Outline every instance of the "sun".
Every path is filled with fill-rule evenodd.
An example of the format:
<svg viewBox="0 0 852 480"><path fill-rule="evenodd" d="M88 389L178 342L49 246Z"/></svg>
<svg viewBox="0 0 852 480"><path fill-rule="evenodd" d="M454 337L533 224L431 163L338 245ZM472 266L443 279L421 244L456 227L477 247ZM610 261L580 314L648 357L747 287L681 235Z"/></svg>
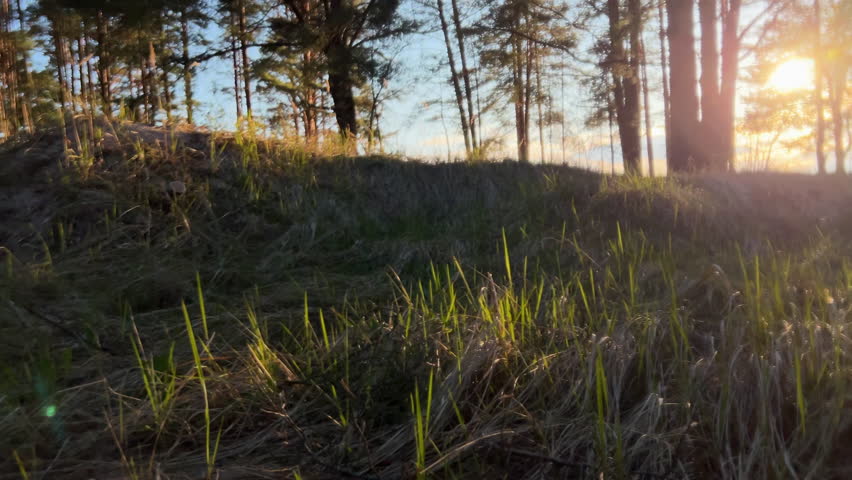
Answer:
<svg viewBox="0 0 852 480"><path fill-rule="evenodd" d="M812 60L803 58L794 58L778 65L768 79L766 86L778 92L785 93L795 91L812 89L814 84L814 68Z"/></svg>

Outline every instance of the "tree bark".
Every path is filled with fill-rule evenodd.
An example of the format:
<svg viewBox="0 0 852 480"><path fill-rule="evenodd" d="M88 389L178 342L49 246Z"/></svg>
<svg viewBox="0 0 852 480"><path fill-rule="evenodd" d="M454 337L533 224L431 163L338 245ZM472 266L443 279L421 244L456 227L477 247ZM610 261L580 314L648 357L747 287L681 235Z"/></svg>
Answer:
<svg viewBox="0 0 852 480"><path fill-rule="evenodd" d="M524 75L522 52L522 41L518 36L513 34L510 39L512 60L513 62L512 79L513 87L513 99L515 114L516 137L518 153L518 160L521 162L529 162L528 128L525 122L526 117L525 110L525 96Z"/></svg>
<svg viewBox="0 0 852 480"><path fill-rule="evenodd" d="M103 113L107 119L112 119L112 113L111 62L109 40L109 36L108 21L101 10L97 12L97 45L96 52L98 59L97 63L99 87L101 97Z"/></svg>
<svg viewBox="0 0 852 480"><path fill-rule="evenodd" d="M54 19L49 18L51 29L51 35L54 46L54 61L56 65L57 80L59 84L60 98L60 122L63 138L63 151L66 157L69 150L70 144L67 133L66 122L67 114L68 94L65 74L64 71L65 60L64 55L64 48L61 35L56 27ZM73 125L73 118L71 118L72 122Z"/></svg>
<svg viewBox="0 0 852 480"><path fill-rule="evenodd" d="M189 35L189 22L186 10L185 8L180 11L181 32L182 60L184 86L185 108L188 125L194 125L194 104L192 74L192 65L190 64L189 49L190 40Z"/></svg>
<svg viewBox="0 0 852 480"><path fill-rule="evenodd" d="M242 72L245 94L246 115L250 118L252 117L252 99L251 84L250 63L247 49L246 10L244 0L240 0L239 7L240 5L239 20L240 46L242 61Z"/></svg>
<svg viewBox="0 0 852 480"><path fill-rule="evenodd" d="M341 135L354 140L357 136L357 132L356 111L353 92L354 85L348 67L342 66L332 68L329 73L329 83L330 91L333 101L333 108Z"/></svg>
<svg viewBox="0 0 852 480"><path fill-rule="evenodd" d="M696 170L697 166L694 161L694 147L692 139L699 135L698 102L696 91L696 73L694 37L693 0L667 0L670 77L671 117L671 136L668 163L670 172L682 172Z"/></svg>
<svg viewBox="0 0 852 480"><path fill-rule="evenodd" d="M829 99L833 129L835 164L835 173L842 175L846 174L845 162L846 150L844 143L843 114L842 109L846 77L846 73L837 67L831 76L829 83Z"/></svg>
<svg viewBox="0 0 852 480"><path fill-rule="evenodd" d="M155 123L158 110L162 109L162 98L160 95L157 83L156 51L154 45L153 40L149 39L148 42L148 51L147 62L149 89L149 99L151 102L151 112L149 120L148 118L149 123L153 125Z"/></svg>
<svg viewBox="0 0 852 480"><path fill-rule="evenodd" d="M527 158L529 162L530 117L532 94L532 86L533 46L532 40L527 40L525 51L525 72L524 104L523 108L524 116L524 122L523 122L525 130L524 135L526 140Z"/></svg>
<svg viewBox="0 0 852 480"><path fill-rule="evenodd" d="M736 154L735 107L736 99L736 89L738 73L740 48L739 27L739 21L741 6L741 0L729 0L722 12L722 47L721 60L722 66L719 108L719 144L722 149L721 153L724 164L722 168L731 171L735 170Z"/></svg>
<svg viewBox="0 0 852 480"><path fill-rule="evenodd" d="M698 0L701 35L701 74L700 78L701 96L701 140L698 151L694 152L701 169L706 170L724 170L723 164L727 162L721 157L719 150L719 132L720 122L718 112L720 102L719 79L719 60L717 26L716 0Z"/></svg>
<svg viewBox="0 0 852 480"><path fill-rule="evenodd" d="M814 71L814 82L815 86L814 93L814 101L816 109L816 123L815 140L818 174L826 174L826 161L824 149L824 138L825 126L823 96L823 65L822 58L823 54L821 44L821 9L820 0L814 0L815 30Z"/></svg>
<svg viewBox="0 0 852 480"><path fill-rule="evenodd" d="M639 69L639 41L641 26L641 4L639 0L628 0L627 38L625 38L625 22L622 21L619 0L607 0L607 14L609 22L610 54L608 65L613 84L614 113L619 135L624 171L628 174L637 174L641 172L640 98ZM625 49L625 40L629 40L630 48L629 57Z"/></svg>
<svg viewBox="0 0 852 480"><path fill-rule="evenodd" d="M642 9L641 0L627 0L627 4L629 20L629 37L630 47L629 70L624 85L625 95L624 114L626 122L626 132L620 132L623 153L625 164L625 173L641 175L641 104L640 65L641 53L640 42L642 26Z"/></svg>
<svg viewBox="0 0 852 480"><path fill-rule="evenodd" d="M476 127L476 118L474 114L473 99L470 77L470 72L467 65L465 46L458 4L457 0L452 0L452 14L458 46L460 59L462 68L461 73L463 80L467 102L468 122L470 130L471 144L472 149L477 149L479 144L477 140Z"/></svg>
<svg viewBox="0 0 852 480"><path fill-rule="evenodd" d="M234 79L234 91L236 111L236 115L238 120L242 118L242 101L240 85L240 67L236 38L234 34L235 26L235 21L233 11L230 14L230 25L231 27L230 40L232 52L232 63Z"/></svg>
<svg viewBox="0 0 852 480"><path fill-rule="evenodd" d="M541 57L536 46L533 50L533 54L535 57L535 66L536 88L535 95L538 117L539 142L540 150L540 162L545 163L544 126L544 122L542 106L543 99L541 77Z"/></svg>
<svg viewBox="0 0 852 480"><path fill-rule="evenodd" d="M22 58L23 66L26 82L26 103L29 111L28 116L29 121L27 125L28 131L32 134L35 130L35 121L32 115L32 103L35 97L35 86L29 62L29 55L25 49L22 53ZM24 12L22 8L21 0L17 0L16 4L19 22L19 27L22 32L25 31L26 25Z"/></svg>
<svg viewBox="0 0 852 480"><path fill-rule="evenodd" d="M670 147L669 143L671 136L671 112L668 70L668 64L666 50L666 19L663 7L665 0L656 0L659 20L659 36L663 95L664 119L664 129L666 149L666 158L670 158Z"/></svg>
<svg viewBox="0 0 852 480"><path fill-rule="evenodd" d="M5 96L4 92L2 88L0 88L0 132L3 136L3 140L7 140L9 136L9 129L6 110L5 107Z"/></svg>
<svg viewBox="0 0 852 480"><path fill-rule="evenodd" d="M653 128L651 121L649 97L649 89L647 71L646 52L644 46L644 42L640 40L641 54L641 79L643 100L646 142L648 161L648 173L650 177L655 177L655 172L652 133Z"/></svg>
<svg viewBox="0 0 852 480"><path fill-rule="evenodd" d="M456 99L457 107L459 111L461 126L464 138L466 156L470 156L472 150L471 139L471 133L468 114L466 114L459 78L456 67L454 54L450 37L449 28L444 11L443 0L437 0L437 6L439 18L445 42L451 75L451 79Z"/></svg>

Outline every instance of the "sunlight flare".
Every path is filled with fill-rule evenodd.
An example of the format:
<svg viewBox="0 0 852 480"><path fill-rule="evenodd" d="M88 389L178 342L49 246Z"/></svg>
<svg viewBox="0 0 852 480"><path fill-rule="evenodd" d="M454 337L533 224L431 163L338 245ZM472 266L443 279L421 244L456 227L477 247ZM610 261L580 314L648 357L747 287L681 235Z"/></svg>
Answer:
<svg viewBox="0 0 852 480"><path fill-rule="evenodd" d="M778 65L770 76L766 85L770 88L782 93L790 92L800 90L805 90L813 88L813 60L802 58L794 58Z"/></svg>

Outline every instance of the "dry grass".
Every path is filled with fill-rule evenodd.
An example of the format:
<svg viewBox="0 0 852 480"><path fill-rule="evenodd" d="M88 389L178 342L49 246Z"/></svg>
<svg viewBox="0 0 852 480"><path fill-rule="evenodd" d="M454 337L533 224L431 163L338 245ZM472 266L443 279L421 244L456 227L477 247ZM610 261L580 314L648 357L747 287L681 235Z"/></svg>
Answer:
<svg viewBox="0 0 852 480"><path fill-rule="evenodd" d="M324 156L284 143L241 136L227 138L190 131L175 134L131 125L116 130L118 140L97 159L63 162L54 136L29 141L0 152L0 254L5 266L0 286L0 432L0 478L602 478L846 478L850 365L848 297L852 288L849 235L852 222L841 208L852 200L852 187L846 179L756 175L659 180L606 178L566 167L505 163L429 164L374 157Z"/></svg>

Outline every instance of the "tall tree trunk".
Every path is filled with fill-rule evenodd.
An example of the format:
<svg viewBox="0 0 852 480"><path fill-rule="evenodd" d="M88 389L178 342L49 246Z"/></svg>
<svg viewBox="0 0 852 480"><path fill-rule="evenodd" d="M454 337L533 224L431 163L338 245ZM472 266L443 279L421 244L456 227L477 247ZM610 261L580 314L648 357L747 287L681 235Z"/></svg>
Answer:
<svg viewBox="0 0 852 480"><path fill-rule="evenodd" d="M466 113L460 84L455 62L455 58L451 43L448 23L445 16L443 2L442 0L437 0L438 13L445 42L451 75L451 80L453 87L459 112L461 126L464 138L466 156L470 157L472 149L471 140L471 133L469 119Z"/></svg>
<svg viewBox="0 0 852 480"><path fill-rule="evenodd" d="M68 41L64 42L65 50L66 48L64 65L69 78L68 82L69 98L71 105L72 117L77 114L76 70L76 63L74 60L74 56L73 47L74 43L73 39L69 36ZM76 122L72 122L72 124L76 124Z"/></svg>
<svg viewBox="0 0 852 480"><path fill-rule="evenodd" d="M148 39L148 57L147 62L150 100L152 101L151 109L152 113L148 121L152 124L154 124L156 120L156 116L159 111L163 109L163 104L158 83L157 72L157 59L156 50L152 39Z"/></svg>
<svg viewBox="0 0 852 480"><path fill-rule="evenodd" d="M736 141L735 118L736 89L738 73L740 48L739 27L739 21L741 6L741 0L728 0L726 7L722 11L722 46L721 61L722 65L720 95L718 111L719 117L719 145L722 150L721 154L724 164L722 168L731 171L735 170L736 154Z"/></svg>
<svg viewBox="0 0 852 480"><path fill-rule="evenodd" d="M524 120L523 124L525 129L524 136L526 140L527 150L527 159L529 160L530 119L531 104L533 91L532 84L533 56L533 44L531 40L527 40L524 55L525 55L524 104L523 108L524 116Z"/></svg>
<svg viewBox="0 0 852 480"><path fill-rule="evenodd" d="M182 59L185 104L187 123L193 126L194 122L194 105L192 76L192 65L190 64L189 49L190 40L189 35L189 22L186 10L185 8L180 11Z"/></svg>
<svg viewBox="0 0 852 480"><path fill-rule="evenodd" d="M236 22L232 11L230 14L230 22L231 30L230 39L232 55L232 63L234 79L234 91L236 110L236 116L239 121L242 117L242 95L240 87L240 67L236 36L233 32L235 31L235 24Z"/></svg>
<svg viewBox="0 0 852 480"><path fill-rule="evenodd" d="M615 137L613 128L615 116L615 103L614 98L608 94L607 97L607 107L608 129L609 138L610 160L610 175L614 177L615 175ZM603 163L601 166L603 172Z"/></svg>
<svg viewBox="0 0 852 480"><path fill-rule="evenodd" d="M458 4L458 0L452 0L452 14L458 46L460 59L462 68L461 73L463 80L467 102L468 122L470 130L471 144L472 149L477 149L479 145L476 132L476 118L474 114L473 97L470 78L470 72L467 65L465 46Z"/></svg>
<svg viewBox="0 0 852 480"><path fill-rule="evenodd" d="M846 86L846 73L844 69L835 67L829 80L829 99L833 129L835 164L835 173L842 175L846 174L845 162L846 150L844 143L843 114L842 110L844 93Z"/></svg>
<svg viewBox="0 0 852 480"><path fill-rule="evenodd" d="M516 137L518 152L518 160L521 162L529 162L528 128L525 123L525 94L522 44L522 40L518 36L513 34L510 39L512 60L513 62L512 77L515 117Z"/></svg>
<svg viewBox="0 0 852 480"><path fill-rule="evenodd" d="M8 123L6 110L5 105L5 95L3 89L4 88L0 88L0 132L3 136L4 141L8 139L10 133Z"/></svg>
<svg viewBox="0 0 852 480"><path fill-rule="evenodd" d="M668 64L666 50L666 19L663 7L665 0L657 0L656 4L658 12L659 22L659 36L662 80L663 100L664 114L664 129L666 149L666 159L670 158L670 152L671 126L671 110L668 71Z"/></svg>
<svg viewBox="0 0 852 480"><path fill-rule="evenodd" d="M162 107L166 116L166 124L171 125L173 121L172 108L173 99L172 96L171 84L168 73L166 69L162 69L161 73L160 82L162 94Z"/></svg>
<svg viewBox="0 0 852 480"><path fill-rule="evenodd" d="M641 27L641 5L639 0L628 0L627 37L625 38L625 22L622 21L619 0L607 0L607 14L609 22L610 54L608 62L613 84L614 112L618 130L625 174L637 174L641 172L640 98L639 69L639 35ZM625 50L625 39L630 41L630 56Z"/></svg>
<svg viewBox="0 0 852 480"><path fill-rule="evenodd" d="M699 130L698 113L698 101L696 93L696 62L694 40L693 0L667 0L670 78L671 116L671 136L668 163L670 172L679 172L695 170L692 139L697 136Z"/></svg>
<svg viewBox="0 0 852 480"><path fill-rule="evenodd" d="M305 93L304 119L305 127L305 137L308 142L312 144L316 142L318 138L318 125L317 118L318 114L317 95L315 88L307 87ZM302 55L306 65L311 65L314 60L312 51L307 51Z"/></svg>
<svg viewBox="0 0 852 480"><path fill-rule="evenodd" d="M823 93L823 68L821 38L821 9L820 0L814 0L814 6L815 10L814 15L815 37L814 64L814 101L816 109L816 126L815 137L817 165L819 174L826 174L826 161L824 149L825 121L824 116Z"/></svg>
<svg viewBox="0 0 852 480"><path fill-rule="evenodd" d="M242 61L242 71L245 94L246 114L250 119L252 116L252 103L251 80L251 73L247 47L246 12L245 4L244 0L240 0L239 4L240 8L239 15L239 20L240 46Z"/></svg>
<svg viewBox="0 0 852 480"><path fill-rule="evenodd" d="M96 53L98 57L97 65L99 86L102 104L103 113L108 120L112 118L112 114L111 59L110 53L108 21L101 10L97 12L97 44Z"/></svg>
<svg viewBox="0 0 852 480"><path fill-rule="evenodd" d="M817 171L820 175L825 174L825 115L822 96L823 85L822 36L822 15L820 9L820 0L814 0L814 30L816 33L816 41L814 47L814 104L816 107L816 145Z"/></svg>
<svg viewBox="0 0 852 480"><path fill-rule="evenodd" d="M627 0L627 4L629 20L629 37L630 47L629 72L624 83L625 96L624 111L626 132L620 132L626 173L641 175L641 98L640 71L641 49L640 41L642 26L642 9L641 0Z"/></svg>
<svg viewBox="0 0 852 480"><path fill-rule="evenodd" d="M33 78L29 63L29 56L25 48L22 54L22 66L24 70L26 85L25 91L26 95L25 103L27 107L27 127L29 132L32 133L35 131L35 121L32 117L32 111L31 113L32 103L35 98L35 87ZM21 0L16 1L20 32L26 31L26 24L24 12L22 8Z"/></svg>
<svg viewBox="0 0 852 480"><path fill-rule="evenodd" d="M698 0L701 32L701 74L700 78L701 96L701 140L694 154L702 170L723 170L725 161L721 156L719 150L719 119L718 110L720 101L719 80L719 60L717 26L716 0Z"/></svg>
<svg viewBox="0 0 852 480"><path fill-rule="evenodd" d="M291 95L290 97L292 113L291 118L292 116L294 131L294 135L298 137L299 133L299 107L295 96Z"/></svg>
<svg viewBox="0 0 852 480"><path fill-rule="evenodd" d="M348 64L345 60L338 62L334 60L337 55L331 55L330 60L333 66L329 72L329 83L330 91L333 101L333 108L341 135L349 139L354 140L357 136L357 131L356 110L353 91L354 83L351 77L350 68Z"/></svg>
<svg viewBox="0 0 852 480"><path fill-rule="evenodd" d="M143 106L143 117L142 121L146 123L150 123L152 118L151 109L152 102L151 99L151 94L148 69L147 68L147 62L144 54L140 60L140 84L142 92Z"/></svg>
<svg viewBox="0 0 852 480"><path fill-rule="evenodd" d="M95 85L94 74L91 61L94 54L91 50L90 40L85 33L82 38L84 54L85 54L85 59L87 86L87 97L90 105L90 109L94 112L95 108Z"/></svg>
<svg viewBox="0 0 852 480"><path fill-rule="evenodd" d="M54 61L56 65L60 96L60 122L63 138L63 151L66 157L70 149L70 144L67 133L66 121L69 117L67 110L68 98L69 97L64 69L65 64L64 49L61 35L56 27L55 19L49 18L51 26L51 35L54 45ZM71 118L72 123L73 125L73 118Z"/></svg>
<svg viewBox="0 0 852 480"><path fill-rule="evenodd" d="M80 97L81 109L85 115L89 116L90 114L89 108L91 105L88 95L89 90L86 80L87 78L84 70L85 56L86 54L84 48L82 36L75 38L77 58L72 57L72 61L77 66L79 73Z"/></svg>
<svg viewBox="0 0 852 480"><path fill-rule="evenodd" d="M540 152L540 162L544 163L546 159L545 157L544 132L544 122L542 106L543 97L541 79L541 58L537 48L535 48L533 54L535 57L535 66L536 88L535 96L536 100L538 117L539 140Z"/></svg>
<svg viewBox="0 0 852 480"><path fill-rule="evenodd" d="M17 67L17 50L11 35L11 12L10 5L8 0L2 0L2 19L0 19L0 31L2 31L2 41L0 41L0 57L2 57L5 83L8 90L7 96L9 103L9 109L7 118L13 131L17 132L19 125L19 118L23 117L20 106L23 102L19 102L20 91L19 87Z"/></svg>
<svg viewBox="0 0 852 480"><path fill-rule="evenodd" d="M641 53L641 79L643 99L644 115L648 164L648 173L650 177L655 177L655 172L652 133L653 128L651 121L649 95L649 89L647 72L646 49L645 51L644 41L640 41Z"/></svg>

